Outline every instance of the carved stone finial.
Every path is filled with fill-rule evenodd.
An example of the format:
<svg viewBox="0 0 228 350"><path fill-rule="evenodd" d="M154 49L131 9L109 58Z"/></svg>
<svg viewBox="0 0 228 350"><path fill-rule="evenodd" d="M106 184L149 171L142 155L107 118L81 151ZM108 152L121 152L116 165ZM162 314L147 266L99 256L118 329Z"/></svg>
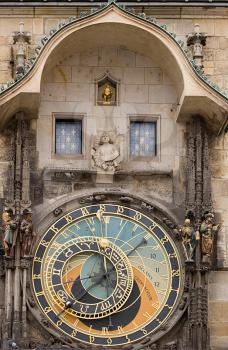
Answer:
<svg viewBox="0 0 228 350"><path fill-rule="evenodd" d="M192 48L193 58L197 67L202 68L203 68L203 46L207 45L206 44L206 42L207 34L203 32L200 32L200 29L199 24L195 24L194 28L194 32L188 34L187 37L187 46L191 46Z"/></svg>
<svg viewBox="0 0 228 350"><path fill-rule="evenodd" d="M31 40L31 33L27 31L24 31L24 22L20 22L19 25L19 31L16 31L12 33L13 39L13 43L16 44L15 64L16 66L16 77L18 74L22 74L24 73L24 69L26 57L27 45L30 44Z"/></svg>

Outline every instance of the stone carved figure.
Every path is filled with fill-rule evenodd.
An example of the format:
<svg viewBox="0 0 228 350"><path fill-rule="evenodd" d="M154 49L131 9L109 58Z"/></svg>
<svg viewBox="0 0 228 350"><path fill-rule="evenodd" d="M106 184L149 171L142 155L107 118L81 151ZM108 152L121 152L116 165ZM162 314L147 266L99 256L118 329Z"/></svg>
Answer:
<svg viewBox="0 0 228 350"><path fill-rule="evenodd" d="M106 84L102 94L102 96L104 103L109 103L112 97L112 90L110 85L108 84Z"/></svg>
<svg viewBox="0 0 228 350"><path fill-rule="evenodd" d="M186 261L193 261L194 252L197 242L199 239L199 235L197 231L195 231L194 227L192 224L190 219L188 218L186 218L184 222L184 225L180 227L179 231L181 234L182 245L184 249L184 253L185 255Z"/></svg>
<svg viewBox="0 0 228 350"><path fill-rule="evenodd" d="M23 214L23 218L21 222L20 229L20 233L21 251L21 255L24 257L28 257L30 256L32 244L35 234L33 230L32 215L32 213L30 209L26 209Z"/></svg>
<svg viewBox="0 0 228 350"><path fill-rule="evenodd" d="M214 214L210 213L208 213L204 215L205 219L203 221L200 226L200 230L202 243L202 250L203 260L208 260L211 256L213 252L213 243L215 235L215 233L219 230L220 224L216 225L214 225Z"/></svg>
<svg viewBox="0 0 228 350"><path fill-rule="evenodd" d="M191 46L192 47L193 57L194 60L197 67L198 66L199 68L203 68L203 46L207 45L206 44L207 34L202 32L200 32L200 29L199 24L195 24L194 27L194 32L188 34L187 37L187 46Z"/></svg>
<svg viewBox="0 0 228 350"><path fill-rule="evenodd" d="M5 255L8 256L12 256L13 254L12 250L15 245L16 241L16 237L17 223L15 220L13 220L11 212L7 210L5 210L2 215L3 227L4 234L3 241L3 246L5 251Z"/></svg>
<svg viewBox="0 0 228 350"><path fill-rule="evenodd" d="M95 166L104 170L109 171L114 171L118 166L120 162L120 153L119 148L114 141L111 140L109 133L105 132L104 132L94 146L92 150L92 157L94 161Z"/></svg>

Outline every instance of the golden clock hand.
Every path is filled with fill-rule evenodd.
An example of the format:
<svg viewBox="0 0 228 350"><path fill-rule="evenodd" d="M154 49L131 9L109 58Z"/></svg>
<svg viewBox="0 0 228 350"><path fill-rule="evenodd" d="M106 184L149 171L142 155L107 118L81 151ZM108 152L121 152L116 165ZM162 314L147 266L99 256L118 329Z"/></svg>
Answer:
<svg viewBox="0 0 228 350"><path fill-rule="evenodd" d="M104 277L104 273L100 274L94 274L86 277L80 278L80 281L96 277ZM63 283L63 284L72 283L76 282L77 280L77 279L75 280L68 280L64 282ZM109 272L111 271L107 271L107 274L111 273ZM113 270L112 273L116 271L114 270Z"/></svg>

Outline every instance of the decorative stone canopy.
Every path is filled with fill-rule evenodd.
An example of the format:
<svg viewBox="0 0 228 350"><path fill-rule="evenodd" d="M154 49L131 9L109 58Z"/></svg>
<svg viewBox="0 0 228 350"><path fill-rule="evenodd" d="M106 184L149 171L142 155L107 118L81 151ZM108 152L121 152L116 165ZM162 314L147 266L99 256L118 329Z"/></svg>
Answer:
<svg viewBox="0 0 228 350"><path fill-rule="evenodd" d="M207 77L200 68L195 65L194 61L188 59L188 50L184 49L184 42L177 40L175 33L168 32L166 25L160 24L153 18L142 13L136 15L133 10L126 10L124 6L111 1L107 4L101 5L100 8L93 8L85 12L81 12L80 16L71 17L60 23L59 27L51 30L48 36L44 36L41 40L41 45L36 48L36 54L25 67L25 73L17 75L16 79L9 82L0 88L0 128L18 111L23 110L31 119L38 115L40 89L42 76L47 65L54 64L63 51L72 47L72 45L81 51L98 45L98 37L100 43L102 38L104 44L122 45L131 50L136 50L140 53L145 54L145 41L147 45L147 56L152 56L168 73L175 84L179 99L176 110L176 119L181 121L199 113L208 121L212 129L216 131L220 130L225 122L228 108L228 101L227 94L221 91L217 85L209 81Z"/></svg>

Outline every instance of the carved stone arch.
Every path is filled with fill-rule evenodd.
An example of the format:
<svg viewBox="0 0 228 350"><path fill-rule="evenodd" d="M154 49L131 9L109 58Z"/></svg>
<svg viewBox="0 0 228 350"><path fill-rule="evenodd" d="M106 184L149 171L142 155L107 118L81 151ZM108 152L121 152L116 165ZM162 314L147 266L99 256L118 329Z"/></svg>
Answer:
<svg viewBox="0 0 228 350"><path fill-rule="evenodd" d="M68 48L76 47L78 49L98 44L98 38L102 37L105 31L105 39L104 43L113 42L119 45L124 45L131 50L137 49L139 53L145 54L145 43L147 43L147 51L148 55L155 58L162 65L167 68L175 84L178 98L176 106L176 119L179 121L185 121L194 113L203 113L211 127L214 131L218 131L223 124L228 104L226 96L215 89L208 83L206 75L199 75L188 59L184 50L178 42L174 33L169 33L166 27L159 25L155 19L147 17L143 15L136 15L128 11L113 3L109 3L108 5L91 13L78 17L72 17L61 23L57 29L51 30L49 35L42 38L42 45L37 48L37 56L32 58L25 75L18 77L17 81L10 81L1 91L0 113L1 127L19 110L28 110L31 117L37 117L39 108L40 86L44 69L49 62L62 57L62 53ZM89 44L87 38L91 39Z"/></svg>
<svg viewBox="0 0 228 350"><path fill-rule="evenodd" d="M106 72L99 77L95 79L95 96L96 100L95 101L96 105L106 105L106 106L110 105L114 106L119 105L120 101L120 79L118 79L111 74L109 70L106 71ZM111 93L112 95L110 100L109 103L105 103L104 99L102 95L105 88L107 84L110 85L111 89Z"/></svg>

